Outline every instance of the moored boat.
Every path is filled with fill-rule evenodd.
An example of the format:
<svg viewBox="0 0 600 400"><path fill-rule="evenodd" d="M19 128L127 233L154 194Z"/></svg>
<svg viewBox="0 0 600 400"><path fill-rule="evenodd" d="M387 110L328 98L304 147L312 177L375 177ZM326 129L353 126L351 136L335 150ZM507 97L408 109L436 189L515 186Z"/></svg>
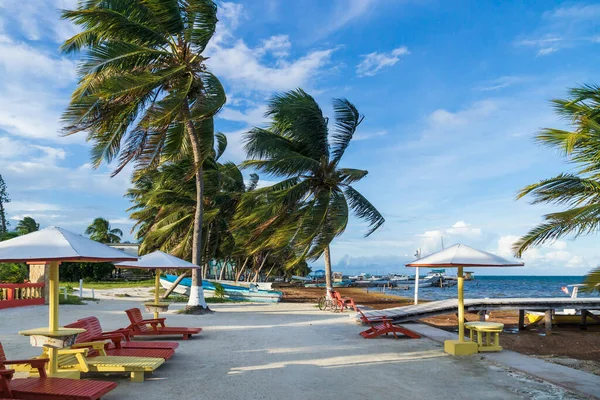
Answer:
<svg viewBox="0 0 600 400"><path fill-rule="evenodd" d="M242 300L258 302L265 302L276 303L280 301L282 296L282 292L276 291L253 289L245 287L225 284L221 284L225 292L225 298L232 300ZM184 278L174 290L174 292L190 296L189 295L191 284L191 278ZM161 277L160 282L163 287L167 289L171 287L173 282L178 278L174 275L168 275ZM215 296L215 287L213 283L203 280L202 284L206 295L211 296Z"/></svg>
<svg viewBox="0 0 600 400"><path fill-rule="evenodd" d="M581 324L581 312L574 309L565 309L561 311L555 311L552 316L552 323L559 325L568 325ZM526 311L526 316L530 324L533 324L539 322L545 318L545 312L530 311ZM596 318L600 318L600 311L589 310L586 320L586 324L600 324L599 320ZM587 285L584 284L576 284L561 288L567 294L569 294L569 287L572 287L571 296L573 299L577 298L579 288ZM588 314L594 315L592 317Z"/></svg>

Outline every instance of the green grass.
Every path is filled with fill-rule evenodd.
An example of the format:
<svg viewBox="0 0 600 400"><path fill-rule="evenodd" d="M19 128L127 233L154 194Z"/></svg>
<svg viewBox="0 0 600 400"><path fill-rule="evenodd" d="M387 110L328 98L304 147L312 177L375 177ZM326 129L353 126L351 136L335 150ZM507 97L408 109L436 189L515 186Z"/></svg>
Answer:
<svg viewBox="0 0 600 400"><path fill-rule="evenodd" d="M61 293L59 297L59 304L62 305L84 305L88 304L84 301L94 301L98 302L100 300L98 299L86 298L80 299L79 296L69 295L68 294L66 299L62 293Z"/></svg>
<svg viewBox="0 0 600 400"><path fill-rule="evenodd" d="M118 282L120 281L84 282L83 285L84 289L113 289L118 288L141 287L150 287L154 286L155 282L154 280L144 280L140 281L126 281ZM77 289L79 286L79 282L61 282L60 286L68 287L70 286Z"/></svg>

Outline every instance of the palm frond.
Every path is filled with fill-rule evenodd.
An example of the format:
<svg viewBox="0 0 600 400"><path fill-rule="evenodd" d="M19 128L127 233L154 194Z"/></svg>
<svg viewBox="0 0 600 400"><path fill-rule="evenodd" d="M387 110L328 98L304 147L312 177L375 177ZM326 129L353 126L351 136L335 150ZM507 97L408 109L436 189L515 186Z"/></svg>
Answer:
<svg viewBox="0 0 600 400"><path fill-rule="evenodd" d="M364 118L358 111L355 106L346 99L334 99L333 103L335 122L335 131L331 139L333 149L332 154L333 158L332 161L337 164L342 157L352 138L358 126Z"/></svg>
<svg viewBox="0 0 600 400"><path fill-rule="evenodd" d="M370 228L365 237L369 236L383 225L385 221L384 217L379 212L363 195L352 187L348 186L345 190L344 193L348 199L350 207L358 218L365 219L369 224Z"/></svg>

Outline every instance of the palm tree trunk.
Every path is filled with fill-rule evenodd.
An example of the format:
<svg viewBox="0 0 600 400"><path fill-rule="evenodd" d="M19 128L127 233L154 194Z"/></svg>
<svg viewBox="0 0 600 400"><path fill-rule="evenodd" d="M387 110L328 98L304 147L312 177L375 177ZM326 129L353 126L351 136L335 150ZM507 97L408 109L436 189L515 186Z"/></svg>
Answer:
<svg viewBox="0 0 600 400"><path fill-rule="evenodd" d="M165 293L162 297L164 299L168 298L168 297L184 278L189 275L189 272L185 272L185 273L179 275L178 277L169 288L170 289L167 289Z"/></svg>
<svg viewBox="0 0 600 400"><path fill-rule="evenodd" d="M325 264L326 286L326 295L329 299L333 296L331 294L332 290L332 272L330 254L330 250L329 246L327 246L324 253L325 257Z"/></svg>
<svg viewBox="0 0 600 400"><path fill-rule="evenodd" d="M220 272L219 279L219 280L223 280L224 274L224 272L227 266L228 260L230 258L226 257L224 260L224 262Z"/></svg>
<svg viewBox="0 0 600 400"><path fill-rule="evenodd" d="M269 254L271 252L267 252L262 260L260 265L258 269L254 278L254 283L257 283L258 278L260 273L266 262Z"/></svg>
<svg viewBox="0 0 600 400"><path fill-rule="evenodd" d="M236 273L235 280L235 284L237 284L240 277L243 271L244 271L248 261L250 257L246 257L246 258L241 268Z"/></svg>
<svg viewBox="0 0 600 400"><path fill-rule="evenodd" d="M202 235L203 209L203 194L204 190L203 171L203 163L198 136L190 115L189 105L186 103L183 110L187 131L191 146L194 158L194 162L196 170L195 174L196 192L196 208L194 218L193 238L192 263L201 266L202 264ZM191 278L192 284L191 284L189 300L186 307L187 311L196 311L209 310L205 299L202 284L201 271L198 269L193 269Z"/></svg>

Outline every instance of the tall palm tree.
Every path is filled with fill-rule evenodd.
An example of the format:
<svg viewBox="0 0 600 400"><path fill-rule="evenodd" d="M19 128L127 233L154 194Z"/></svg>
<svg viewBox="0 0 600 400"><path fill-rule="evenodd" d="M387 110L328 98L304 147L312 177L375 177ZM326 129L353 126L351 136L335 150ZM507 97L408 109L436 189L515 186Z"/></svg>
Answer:
<svg viewBox="0 0 600 400"><path fill-rule="evenodd" d="M148 168L191 152L194 164L186 176L195 177L197 207L193 220L193 240L192 263L201 264L201 252L203 209L203 182L202 165L208 149L212 148L213 132L213 117L225 103L225 93L218 79L206 69L203 52L214 33L217 20L217 6L212 0L80 0L77 10L63 11L63 18L70 20L82 28L82 32L67 40L61 47L66 54L82 53L82 60L79 66L79 83L63 116L67 135L85 131L94 145L92 149L92 164L97 167L102 161L119 160L115 174L132 161L138 169ZM188 312L201 312L208 309L204 300L200 275L194 271Z"/></svg>
<svg viewBox="0 0 600 400"><path fill-rule="evenodd" d="M245 135L245 146L249 160L242 165L284 179L273 186L256 190L252 196L247 196L241 207L248 215L241 219L241 225L248 224L258 226L252 231L257 243L293 243L300 251L291 264L305 259L315 260L324 254L325 258L327 294L331 292L331 268L330 243L346 229L350 208L356 216L367 221L370 227L366 235L370 235L384 223L383 216L352 184L364 178L368 172L363 170L339 167L340 162L356 130L363 118L354 105L345 99L333 99L334 125L330 131L329 122L314 99L301 89L274 96L270 101L266 115L273 119L268 129L254 128ZM267 200L256 204L256 196L262 196Z"/></svg>
<svg viewBox="0 0 600 400"><path fill-rule="evenodd" d="M557 114L569 122L572 128L568 130L547 128L540 131L536 136L536 141L547 147L556 149L570 162L577 167L573 173L564 173L525 187L518 194L518 199L529 195L533 196L533 203L546 203L566 207L565 210L544 215L544 222L535 227L514 244L515 255L520 257L527 249L570 235L575 237L600 231L600 86L586 85L578 88L571 89L569 98L552 100ZM588 282L600 288L600 269L597 269L588 276Z"/></svg>
<svg viewBox="0 0 600 400"><path fill-rule="evenodd" d="M32 217L26 216L18 222L18 223L15 230L20 235L24 235L29 233L34 232L39 230L40 224L35 221Z"/></svg>
<svg viewBox="0 0 600 400"><path fill-rule="evenodd" d="M94 219L93 223L86 228L85 233L87 235L89 235L92 240L103 243L120 243L123 233L120 229L116 228L112 228L108 220L100 217Z"/></svg>

